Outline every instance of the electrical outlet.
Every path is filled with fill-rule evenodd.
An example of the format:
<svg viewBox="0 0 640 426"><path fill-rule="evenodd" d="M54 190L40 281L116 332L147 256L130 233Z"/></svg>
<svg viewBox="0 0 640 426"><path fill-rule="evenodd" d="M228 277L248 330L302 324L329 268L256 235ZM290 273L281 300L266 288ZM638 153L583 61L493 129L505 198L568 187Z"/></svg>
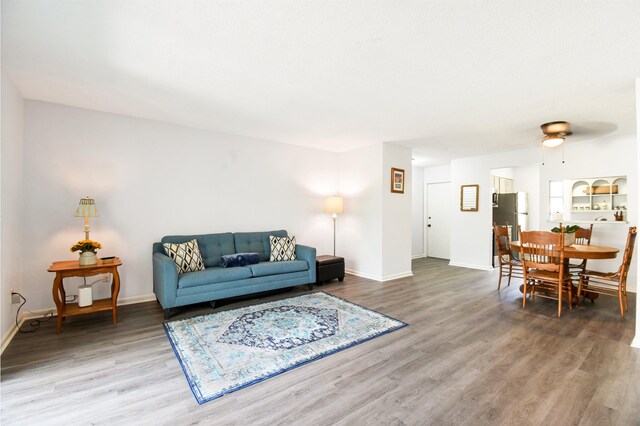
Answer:
<svg viewBox="0 0 640 426"><path fill-rule="evenodd" d="M21 302L21 300L20 296L16 293L13 292L13 289L11 289L11 300L12 304L17 304Z"/></svg>

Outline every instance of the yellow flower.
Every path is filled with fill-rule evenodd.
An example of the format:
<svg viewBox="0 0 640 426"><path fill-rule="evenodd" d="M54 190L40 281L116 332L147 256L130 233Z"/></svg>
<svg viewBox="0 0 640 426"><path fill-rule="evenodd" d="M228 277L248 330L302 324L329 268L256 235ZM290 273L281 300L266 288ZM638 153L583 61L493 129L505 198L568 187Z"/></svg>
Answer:
<svg viewBox="0 0 640 426"><path fill-rule="evenodd" d="M90 251L95 252L97 249L101 249L102 247L100 243L92 240L85 240L87 239L79 241L70 248L71 252L80 251L84 252L86 251Z"/></svg>

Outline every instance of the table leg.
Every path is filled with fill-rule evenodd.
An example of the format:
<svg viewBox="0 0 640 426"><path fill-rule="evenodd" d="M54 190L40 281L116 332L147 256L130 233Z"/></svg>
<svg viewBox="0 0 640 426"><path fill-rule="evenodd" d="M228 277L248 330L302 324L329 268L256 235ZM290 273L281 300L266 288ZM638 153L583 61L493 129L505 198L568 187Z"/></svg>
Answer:
<svg viewBox="0 0 640 426"><path fill-rule="evenodd" d="M62 283L62 276L57 272L53 282L53 290L52 290L54 302L55 302L57 310L57 334L61 334L62 328L62 323L64 308L65 292ZM63 298L61 299L61 294Z"/></svg>
<svg viewBox="0 0 640 426"><path fill-rule="evenodd" d="M120 278L118 273L117 268L113 268L112 277L113 275L111 290L112 307L113 317L113 323L116 324L117 322L117 298L119 293L120 287Z"/></svg>
<svg viewBox="0 0 640 426"><path fill-rule="evenodd" d="M569 258L565 258L565 262L564 266L572 287L573 295L571 302L571 306L577 306L579 301L579 297L577 293L578 286L575 285L569 272ZM585 292L585 297L591 300L592 304L598 297L598 293L589 292Z"/></svg>

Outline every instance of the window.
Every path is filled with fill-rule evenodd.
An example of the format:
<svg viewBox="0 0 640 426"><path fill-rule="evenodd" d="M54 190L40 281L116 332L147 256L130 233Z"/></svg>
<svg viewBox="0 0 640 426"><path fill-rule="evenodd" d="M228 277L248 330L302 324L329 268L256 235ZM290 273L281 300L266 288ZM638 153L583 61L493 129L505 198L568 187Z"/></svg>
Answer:
<svg viewBox="0 0 640 426"><path fill-rule="evenodd" d="M564 210L564 188L563 181L549 181L549 210L550 220L562 220L562 213Z"/></svg>

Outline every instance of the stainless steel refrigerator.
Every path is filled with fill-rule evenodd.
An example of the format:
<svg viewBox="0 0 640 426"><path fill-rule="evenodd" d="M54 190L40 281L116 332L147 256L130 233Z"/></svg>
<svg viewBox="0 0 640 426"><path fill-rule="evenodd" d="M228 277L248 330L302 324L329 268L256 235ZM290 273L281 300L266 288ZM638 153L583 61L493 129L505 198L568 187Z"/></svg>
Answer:
<svg viewBox="0 0 640 426"><path fill-rule="evenodd" d="M498 194L497 205L493 205L493 222L497 225L503 225L507 224L510 228L512 241L518 240L518 225L524 230L528 230L528 210L527 193L523 192Z"/></svg>

